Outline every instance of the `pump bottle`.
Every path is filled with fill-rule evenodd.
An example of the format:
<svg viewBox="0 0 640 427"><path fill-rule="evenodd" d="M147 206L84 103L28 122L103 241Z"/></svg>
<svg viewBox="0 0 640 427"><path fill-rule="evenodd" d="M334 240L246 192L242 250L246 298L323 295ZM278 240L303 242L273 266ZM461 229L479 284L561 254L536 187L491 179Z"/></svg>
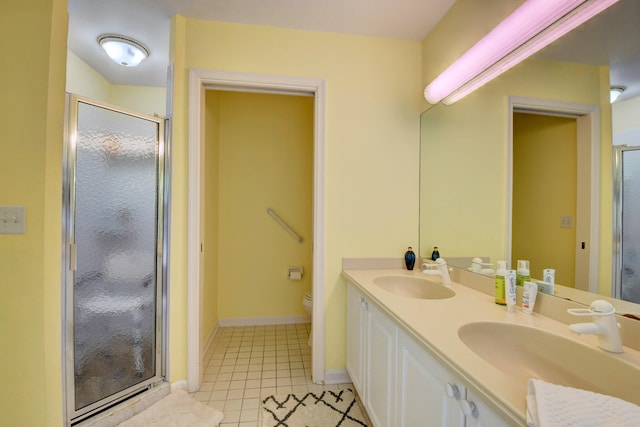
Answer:
<svg viewBox="0 0 640 427"><path fill-rule="evenodd" d="M495 303L501 305L506 305L505 292L506 261L498 261L497 265L498 265L495 277Z"/></svg>
<svg viewBox="0 0 640 427"><path fill-rule="evenodd" d="M525 281L530 281L530 277L529 260L517 260L516 281L516 286L523 286Z"/></svg>

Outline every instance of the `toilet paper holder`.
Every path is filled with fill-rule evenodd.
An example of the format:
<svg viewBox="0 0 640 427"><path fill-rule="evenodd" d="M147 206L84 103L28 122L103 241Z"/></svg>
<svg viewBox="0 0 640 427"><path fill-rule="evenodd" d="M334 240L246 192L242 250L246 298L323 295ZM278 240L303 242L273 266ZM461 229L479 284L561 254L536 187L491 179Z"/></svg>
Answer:
<svg viewBox="0 0 640 427"><path fill-rule="evenodd" d="M293 266L288 267L288 276L289 280L301 280L303 273L303 267L299 266Z"/></svg>

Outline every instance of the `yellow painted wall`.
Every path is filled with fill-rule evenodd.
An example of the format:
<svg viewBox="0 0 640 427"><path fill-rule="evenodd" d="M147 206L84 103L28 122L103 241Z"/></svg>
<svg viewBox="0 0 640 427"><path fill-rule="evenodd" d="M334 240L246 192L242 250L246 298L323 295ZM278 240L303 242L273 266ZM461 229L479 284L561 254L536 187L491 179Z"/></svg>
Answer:
<svg viewBox="0 0 640 427"><path fill-rule="evenodd" d="M110 93L109 102L115 105L121 106L134 111L152 115L156 114L164 117L166 113L166 89L163 87L137 86L121 85L112 85Z"/></svg>
<svg viewBox="0 0 640 427"><path fill-rule="evenodd" d="M164 117L166 110L166 89L162 87L118 85L112 84L105 78L71 51L67 49L67 64L66 87L67 92L126 108L138 112L152 115L156 113Z"/></svg>
<svg viewBox="0 0 640 427"><path fill-rule="evenodd" d="M613 120L613 131L614 135L619 133L632 132L637 132L640 127L640 97L636 97L628 100L620 101L612 104ZM640 145L640 140L625 140L626 145Z"/></svg>
<svg viewBox="0 0 640 427"><path fill-rule="evenodd" d="M94 69L85 62L69 49L67 49L67 63L66 88L67 92L105 102L109 102L111 87L111 83Z"/></svg>
<svg viewBox="0 0 640 427"><path fill-rule="evenodd" d="M576 228L560 228L560 216L572 216L576 221L577 161L577 127L576 120L571 118L515 113L513 125L514 144L513 159L513 193L512 256L511 265L515 267L517 259L529 259L532 277L540 279L544 268L552 268L556 270L555 282L574 288L576 237Z"/></svg>
<svg viewBox="0 0 640 427"><path fill-rule="evenodd" d="M427 143L422 147L430 153L423 162L421 172L421 199L427 201L420 206L421 225L420 238L422 248L439 245L441 256L446 257L447 252L457 256L490 256L493 260L504 259L506 235L508 106L508 96L521 96L599 105L601 114L600 131L601 144L600 149L600 247L599 280L602 292L608 292L602 287L610 284L611 270L611 110L608 100L608 69L539 59L530 58L451 106L439 105L432 107L423 117L429 124L421 130L421 138ZM428 84L444 67L440 58L443 47L458 37L457 29L463 26L471 33L482 33L485 27L469 17L478 16L484 18L490 4L513 6L516 2L509 0L494 0L489 3L464 0L457 3L423 42L423 85ZM452 49L460 49L456 44L451 44Z"/></svg>
<svg viewBox="0 0 640 427"><path fill-rule="evenodd" d="M188 67L321 78L327 81L326 169L325 282L325 369L345 369L346 281L340 276L342 257L401 256L409 245L416 245L418 193L418 117L420 105L420 46L418 42L201 21L176 17L172 24L172 53L175 63L174 177L172 263L171 380L186 378L186 351L178 347L186 335L186 268Z"/></svg>
<svg viewBox="0 0 640 427"><path fill-rule="evenodd" d="M314 97L232 92L220 92L218 105L219 169L219 200L218 307L221 319L235 318L306 315L302 301L305 291L311 290L313 226L312 222L313 168L313 123ZM301 244L297 241L265 211L270 207L305 240ZM297 281L287 279L287 266L302 266L304 270L303 280ZM207 218L206 229L212 222Z"/></svg>
<svg viewBox="0 0 640 427"><path fill-rule="evenodd" d="M23 205L26 212L26 233L22 235L0 235L0 291L2 295L2 307L0 311L0 365L3 369L0 390L0 424L10 426L61 426L60 291L61 156L63 128L67 19L67 3L63 0L26 0L19 2L4 2L0 8L0 36L2 51L11 61L0 67L0 116L2 120L2 132L0 165L0 205Z"/></svg>

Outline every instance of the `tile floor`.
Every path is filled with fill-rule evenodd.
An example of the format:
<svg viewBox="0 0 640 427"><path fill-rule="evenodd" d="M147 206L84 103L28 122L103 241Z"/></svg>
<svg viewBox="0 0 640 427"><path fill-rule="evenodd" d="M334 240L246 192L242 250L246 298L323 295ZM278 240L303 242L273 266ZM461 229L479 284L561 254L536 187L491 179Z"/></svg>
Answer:
<svg viewBox="0 0 640 427"><path fill-rule="evenodd" d="M225 327L218 330L211 347L205 357L205 372L202 385L199 391L192 394L196 399L224 412L225 417L220 427L261 427L261 400L271 395L284 395L292 393L306 393L310 391L338 390L352 384L330 385L314 385L311 380L311 349L307 344L309 334L310 324L296 324L241 327Z"/></svg>

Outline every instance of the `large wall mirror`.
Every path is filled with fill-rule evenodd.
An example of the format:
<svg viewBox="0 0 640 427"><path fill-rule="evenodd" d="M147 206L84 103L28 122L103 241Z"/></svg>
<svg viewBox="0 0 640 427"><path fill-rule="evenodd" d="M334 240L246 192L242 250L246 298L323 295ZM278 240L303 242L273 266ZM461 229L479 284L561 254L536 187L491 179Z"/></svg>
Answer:
<svg viewBox="0 0 640 427"><path fill-rule="evenodd" d="M421 115L420 211L419 255L427 258L435 245L444 259L461 260L460 268L469 268L471 257L487 257L495 268L497 260L506 259L514 266L518 258L531 260L531 277L542 280L542 268L556 268L557 295L589 304L596 294L608 297L621 297L620 290L611 285L616 275L629 269L618 260L614 228L620 215L614 213L614 180L614 144L640 145L640 1L621 0L616 4L546 48L453 105L434 105ZM461 24L455 17L468 17L480 12L476 1L458 1L430 36L435 38L425 46L438 46L438 39L453 39ZM627 89L613 105L609 103L609 86L623 86ZM640 306L619 302L619 311L640 313ZM507 10L522 2L503 0ZM427 65L430 52L423 47ZM638 269L640 275L640 254L638 250Z"/></svg>

